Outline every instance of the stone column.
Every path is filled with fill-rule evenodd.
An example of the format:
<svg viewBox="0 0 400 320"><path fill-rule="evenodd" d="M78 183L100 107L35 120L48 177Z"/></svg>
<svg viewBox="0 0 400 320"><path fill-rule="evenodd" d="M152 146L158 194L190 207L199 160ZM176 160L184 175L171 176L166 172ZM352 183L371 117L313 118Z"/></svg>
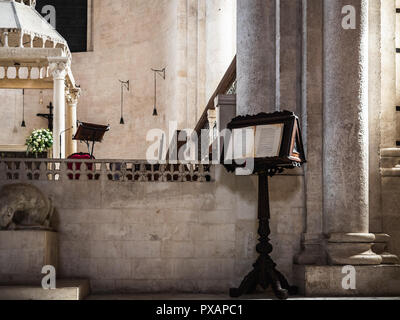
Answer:
<svg viewBox="0 0 400 320"><path fill-rule="evenodd" d="M302 88L302 83L301 79L302 73L302 0L280 0L280 75L280 109L283 109L295 112L299 117L301 114ZM320 20L320 17L316 17L312 20Z"/></svg>
<svg viewBox="0 0 400 320"><path fill-rule="evenodd" d="M368 160L368 0L324 0L324 149L323 153L324 165L324 232L328 237L326 248L329 263L336 265L370 265L382 263L382 258L371 251L372 242L376 239L374 235L369 233ZM356 29L344 29L341 22L346 15L341 12L346 4L355 7Z"/></svg>
<svg viewBox="0 0 400 320"><path fill-rule="evenodd" d="M65 90L65 82L67 63L67 61L64 57L59 59L49 59L50 66L49 64L51 74L53 78L54 87L53 88L54 112L54 125L53 134L54 138L53 153L53 158L57 159L61 157L61 159L65 158Z"/></svg>
<svg viewBox="0 0 400 320"><path fill-rule="evenodd" d="M307 159L307 163L305 166L305 191L306 213L306 226L302 243L303 250L299 255L295 257L295 262L299 264L325 264L325 257L321 245L322 241L323 223L323 158L322 154L323 140L323 82L323 3L321 0L303 0L303 22L304 26L303 31L303 79L302 84L303 88L302 117L303 133L304 143Z"/></svg>
<svg viewBox="0 0 400 320"><path fill-rule="evenodd" d="M66 127L67 129L72 128L72 129L66 132L66 155L69 156L77 152L77 141L72 139L76 133L77 129L77 106L81 91L79 88L75 88L69 90L66 101L67 101Z"/></svg>
<svg viewBox="0 0 400 320"><path fill-rule="evenodd" d="M238 115L257 114L261 112L272 112L276 110L277 66L277 17L279 22L279 15L277 16L277 0L238 0L237 5L237 78L238 82L237 89L237 111Z"/></svg>

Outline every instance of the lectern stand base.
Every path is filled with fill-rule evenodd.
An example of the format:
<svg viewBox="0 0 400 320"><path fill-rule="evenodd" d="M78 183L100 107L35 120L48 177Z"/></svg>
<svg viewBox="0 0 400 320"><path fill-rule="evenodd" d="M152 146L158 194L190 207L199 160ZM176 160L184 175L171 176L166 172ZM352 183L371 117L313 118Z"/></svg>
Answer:
<svg viewBox="0 0 400 320"><path fill-rule="evenodd" d="M244 279L239 288L232 288L229 295L233 298L241 297L242 295L255 293L258 285L260 285L262 289L266 290L270 286L278 299L285 300L291 295L296 295L298 292L298 288L290 285L284 276L276 269L276 265L269 256L265 257L261 255L254 265L254 268Z"/></svg>
<svg viewBox="0 0 400 320"><path fill-rule="evenodd" d="M268 181L268 176L272 177L278 172L282 172L284 169L275 168L271 168L263 172L259 173L259 181L258 212L259 226L258 233L260 237L256 250L261 255L253 266L254 268L244 279L239 288L231 289L229 295L233 298L237 298L245 294L255 294L258 284L265 290L270 286L271 286L277 298L283 300L287 299L291 295L296 295L298 291L297 287L290 286L285 277L276 269L276 265L270 256L273 250L269 237L270 233L270 227L269 223L270 217L269 194Z"/></svg>

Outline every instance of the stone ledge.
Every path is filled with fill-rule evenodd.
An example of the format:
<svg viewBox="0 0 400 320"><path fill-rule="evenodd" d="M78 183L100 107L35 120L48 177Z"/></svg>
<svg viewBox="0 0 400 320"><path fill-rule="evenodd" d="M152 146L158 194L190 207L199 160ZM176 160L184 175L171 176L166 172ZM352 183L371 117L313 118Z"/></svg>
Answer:
<svg viewBox="0 0 400 320"><path fill-rule="evenodd" d="M386 148L381 150L381 157L399 157L400 159L400 148Z"/></svg>
<svg viewBox="0 0 400 320"><path fill-rule="evenodd" d="M383 178L384 177L400 177L400 167L395 167L397 168L393 168L387 169L385 168L381 170Z"/></svg>
<svg viewBox="0 0 400 320"><path fill-rule="evenodd" d="M306 266L294 265L294 282L299 288L301 294L307 297L389 297L400 296L400 265L357 266L355 266L356 272L356 290L346 290L342 288L342 282L346 274L342 273L343 266Z"/></svg>
<svg viewBox="0 0 400 320"><path fill-rule="evenodd" d="M57 289L53 290L45 290L40 287L32 286L0 286L0 300L47 300L84 300L90 293L90 284L88 280L58 280L56 284Z"/></svg>

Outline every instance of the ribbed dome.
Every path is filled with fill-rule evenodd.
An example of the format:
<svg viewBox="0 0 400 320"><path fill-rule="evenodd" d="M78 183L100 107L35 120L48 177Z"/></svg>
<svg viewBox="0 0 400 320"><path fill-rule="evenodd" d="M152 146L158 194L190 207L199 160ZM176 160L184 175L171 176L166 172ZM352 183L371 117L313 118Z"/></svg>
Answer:
<svg viewBox="0 0 400 320"><path fill-rule="evenodd" d="M11 32L21 32L30 36L44 39L59 44L67 44L66 40L35 10L36 1L32 0L27 0L19 2L12 0L0 0L0 29L7 30L7 29Z"/></svg>

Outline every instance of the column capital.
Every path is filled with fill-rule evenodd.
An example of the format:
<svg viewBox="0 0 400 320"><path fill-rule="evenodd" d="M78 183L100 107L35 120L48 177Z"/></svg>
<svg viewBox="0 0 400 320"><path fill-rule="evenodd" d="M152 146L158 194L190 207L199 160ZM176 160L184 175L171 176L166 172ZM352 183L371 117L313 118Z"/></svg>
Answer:
<svg viewBox="0 0 400 320"><path fill-rule="evenodd" d="M66 90L66 100L69 105L75 105L77 104L79 99L81 95L81 89L79 88L71 88Z"/></svg>
<svg viewBox="0 0 400 320"><path fill-rule="evenodd" d="M52 75L54 80L65 80L65 78L67 74L67 70L69 66L69 62L67 58L50 58L48 59L49 63L49 71L51 75Z"/></svg>

